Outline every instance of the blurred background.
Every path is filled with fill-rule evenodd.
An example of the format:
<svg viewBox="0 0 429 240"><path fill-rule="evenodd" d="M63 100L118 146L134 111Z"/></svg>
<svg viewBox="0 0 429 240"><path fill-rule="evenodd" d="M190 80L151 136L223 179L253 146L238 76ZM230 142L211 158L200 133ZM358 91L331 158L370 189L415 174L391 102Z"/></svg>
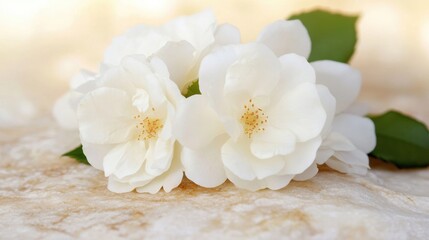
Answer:
<svg viewBox="0 0 429 240"><path fill-rule="evenodd" d="M68 89L68 81L81 68L97 71L104 50L113 37L138 24L161 24L176 16L193 13L209 8L215 12L219 23L229 22L241 29L243 42L252 41L264 26L276 20L284 18L294 13L320 8L351 14L361 15L358 24L359 39L355 54L351 61L351 65L361 70L363 77L363 90L360 98L370 106L370 110L375 113L394 108L410 114L429 124L429 33L429 1L425 0L234 0L34 0L0 0L0 127L8 127L23 124L50 113L54 101Z"/></svg>

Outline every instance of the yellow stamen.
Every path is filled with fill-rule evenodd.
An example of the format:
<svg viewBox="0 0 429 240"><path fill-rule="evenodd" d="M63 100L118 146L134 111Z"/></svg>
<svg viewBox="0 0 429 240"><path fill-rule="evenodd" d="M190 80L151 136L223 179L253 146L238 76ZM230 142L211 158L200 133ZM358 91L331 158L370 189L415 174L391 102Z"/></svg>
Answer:
<svg viewBox="0 0 429 240"><path fill-rule="evenodd" d="M158 133L163 127L162 121L158 118L147 117L143 118L139 115L134 116L134 117L138 122L137 121L136 126L138 133L137 140L148 140L157 137Z"/></svg>
<svg viewBox="0 0 429 240"><path fill-rule="evenodd" d="M264 130L266 129L261 126L267 123L268 118L265 114L261 108L255 107L255 105L252 101L252 99L250 99L248 103L249 104L244 105L244 112L241 117L240 120L242 124L244 129L244 133L250 138L251 138L253 134Z"/></svg>

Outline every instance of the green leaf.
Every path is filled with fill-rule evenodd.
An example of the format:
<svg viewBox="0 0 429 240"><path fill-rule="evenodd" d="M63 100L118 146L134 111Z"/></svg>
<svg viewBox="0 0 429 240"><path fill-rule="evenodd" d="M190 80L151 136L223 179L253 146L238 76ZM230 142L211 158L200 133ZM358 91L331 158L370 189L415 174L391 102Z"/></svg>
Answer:
<svg viewBox="0 0 429 240"><path fill-rule="evenodd" d="M394 164L400 168L405 168L424 167L429 166L429 132L427 127L423 123L403 114L393 111L391 111L379 116L371 116L376 128L377 144L376 149L370 154L376 157Z"/></svg>
<svg viewBox="0 0 429 240"><path fill-rule="evenodd" d="M299 19L306 26L312 42L312 48L309 61L326 60L332 60L347 63L350 59L354 52L357 37L355 25L358 18L357 16L349 16L320 10L316 10L310 12L294 15L288 19Z"/></svg>
<svg viewBox="0 0 429 240"><path fill-rule="evenodd" d="M80 146L62 155L62 156L66 156L72 158L81 163L83 163L89 165L90 165L86 157L83 152L82 145L80 145Z"/></svg>
<svg viewBox="0 0 429 240"><path fill-rule="evenodd" d="M188 86L187 91L187 92L183 95L187 98L193 95L200 94L201 94L199 87L199 83L198 79L194 81Z"/></svg>

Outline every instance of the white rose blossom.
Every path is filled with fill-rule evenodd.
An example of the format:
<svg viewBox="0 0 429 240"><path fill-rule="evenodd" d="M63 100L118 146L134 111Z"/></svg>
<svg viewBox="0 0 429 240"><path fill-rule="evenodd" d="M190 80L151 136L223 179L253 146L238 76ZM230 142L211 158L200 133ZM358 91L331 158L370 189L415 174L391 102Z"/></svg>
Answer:
<svg viewBox="0 0 429 240"><path fill-rule="evenodd" d="M162 187L167 193L179 185L182 179L183 171L180 163L180 159L177 155L180 149L174 138L172 130L177 105L183 97L175 84L169 78L168 70L161 60L154 58L148 61L143 57L125 57L119 66L106 68L93 82L98 83L95 88L84 95L78 104L77 111L79 130L84 152L91 165L104 172L109 179L108 188L115 193L128 192L135 189L139 192L157 193Z"/></svg>
<svg viewBox="0 0 429 240"><path fill-rule="evenodd" d="M100 68L100 75L108 66L117 66L124 57L131 55L144 55L149 58L152 57L157 57L164 61L170 73L170 77L178 86L182 92L186 92L188 85L198 78L198 71L201 60L211 49L218 46L240 42L240 33L236 28L228 24L217 25L215 17L211 11L204 11L193 15L180 17L160 26L152 26L140 25L131 29L124 34L114 38L110 46L106 49L103 61ZM91 81L95 79L96 74L83 70L72 79L70 91L60 98L54 106L53 113L60 126L66 129L73 130L77 130L76 107L82 95L93 89L96 84Z"/></svg>
<svg viewBox="0 0 429 240"><path fill-rule="evenodd" d="M373 123L367 118L352 113L353 103L356 99L360 90L360 74L345 64L331 61L319 61L312 64L316 71L319 95L327 115L327 119L322 133L323 143L318 151L315 161L300 174L293 176L293 180L306 180L316 175L318 171L317 164L325 163L333 169L346 173L353 173L364 174L369 166L367 154L375 147L375 133ZM298 21L277 21L264 29L258 38L258 42L265 44L278 56L292 52L308 58L311 47L310 39L304 26ZM210 183L210 177L205 177L209 182L199 183L199 178L204 179L203 175L210 171L216 174L210 164L204 166L202 162L195 162L189 161L192 157L184 155L183 161L185 166L195 164L203 165L201 170L186 170L187 176L201 185L209 187L215 186L224 180L226 175L236 184L239 182L242 187L254 190L266 187L270 188L268 181L244 181L233 174L228 169L224 171L220 170L219 161L209 161L210 158L220 158L224 156L207 149L199 153L199 158L209 158L207 162L217 165L217 177ZM191 145L193 149L185 148L184 154L191 152L198 158L196 147ZM222 145L222 140L218 140L218 147ZM215 155L215 157L208 157L208 155ZM211 154L202 154L204 151Z"/></svg>
<svg viewBox="0 0 429 240"><path fill-rule="evenodd" d="M343 63L327 60L313 62L312 65L316 73L316 82L317 84L326 86L334 98L326 97L321 98L327 114L327 120L322 135L323 141L317 155L315 163L307 169L305 173L294 178L296 180L306 180L316 175L318 171L317 164L326 164L331 168L344 173L365 174L369 166L369 160L367 154L371 152L375 147L376 143L375 128L373 123L369 118L363 117L367 112L361 109L356 101L361 88L361 76L359 72L348 65ZM287 52L294 52L304 57L308 58L311 50L311 41L304 26L298 21L278 21L267 26L262 32L257 40L269 46L279 56Z"/></svg>
<svg viewBox="0 0 429 240"><path fill-rule="evenodd" d="M277 189L283 188L297 175L301 174L312 165L321 142L320 134L325 123L326 116L315 81L314 70L304 57L293 54L286 54L278 58L266 45L259 43L251 43L243 45L230 45L216 49L203 60L199 74L201 95L194 95L179 106L175 129L178 140L183 144L182 161L187 177L199 185L206 187L214 187L223 183L227 178L239 187L251 190L256 190L264 188ZM320 87L323 97L332 97L324 87Z"/></svg>

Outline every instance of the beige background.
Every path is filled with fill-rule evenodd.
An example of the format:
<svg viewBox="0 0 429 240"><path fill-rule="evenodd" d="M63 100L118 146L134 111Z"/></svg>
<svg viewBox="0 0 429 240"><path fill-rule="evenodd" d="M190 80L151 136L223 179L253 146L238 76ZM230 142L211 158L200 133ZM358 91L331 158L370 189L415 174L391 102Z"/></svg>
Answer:
<svg viewBox="0 0 429 240"><path fill-rule="evenodd" d="M370 104L372 112L380 112L392 107L412 114L429 124L429 110L425 109L429 99L429 2L425 0L305 0L176 0L121 0L117 1L109 0L0 0L0 126L8 126L22 123L49 112L55 99L67 89L68 81L81 67L96 71L104 50L114 36L137 24L160 24L178 15L189 14L208 8L213 9L220 23L228 22L240 27L244 41L251 41L266 24L285 17L291 14L319 7L352 14L360 14L361 18L358 24L359 38L356 52L350 64L362 71L364 79L364 86L361 99Z"/></svg>

